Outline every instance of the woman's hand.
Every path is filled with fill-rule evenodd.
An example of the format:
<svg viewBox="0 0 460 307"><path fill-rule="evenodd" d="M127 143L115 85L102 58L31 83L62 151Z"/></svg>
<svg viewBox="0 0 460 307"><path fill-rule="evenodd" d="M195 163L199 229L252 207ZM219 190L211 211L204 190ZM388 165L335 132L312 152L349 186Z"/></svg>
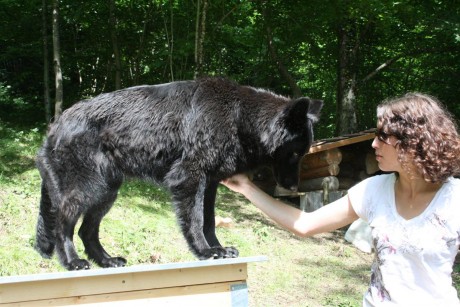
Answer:
<svg viewBox="0 0 460 307"><path fill-rule="evenodd" d="M251 181L250 180L247 176L246 174L237 174L233 176L222 181L221 182L221 183L231 190L238 193L245 194L242 192L246 189L245 188L251 185Z"/></svg>

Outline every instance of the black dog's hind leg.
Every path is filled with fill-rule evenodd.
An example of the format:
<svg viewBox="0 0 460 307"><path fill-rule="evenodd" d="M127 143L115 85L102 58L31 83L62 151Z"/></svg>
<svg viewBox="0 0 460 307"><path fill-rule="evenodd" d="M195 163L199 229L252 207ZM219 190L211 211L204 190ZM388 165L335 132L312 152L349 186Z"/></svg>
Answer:
<svg viewBox="0 0 460 307"><path fill-rule="evenodd" d="M90 263L86 260L79 258L74 246L73 239L75 226L82 212L82 206L80 201L77 196L70 195L68 196L64 196L58 212L56 227L56 252L61 263L67 270L72 270L90 269Z"/></svg>
<svg viewBox="0 0 460 307"><path fill-rule="evenodd" d="M56 210L53 208L49 193L44 182L42 182L41 191L40 207L36 231L35 249L45 258L51 258L54 251L55 245L55 237L54 230L56 222Z"/></svg>
<svg viewBox="0 0 460 307"><path fill-rule="evenodd" d="M203 232L208 243L212 247L222 247L216 236L215 229L215 202L218 184L220 183L216 182L211 182L207 187L205 191L204 199L203 222ZM227 252L223 257L237 257L239 253L237 249L233 247L223 247Z"/></svg>
<svg viewBox="0 0 460 307"><path fill-rule="evenodd" d="M102 204L91 207L89 211L85 213L85 215L82 224L78 233L85 247L85 251L90 259L96 262L100 266L104 268L111 267L121 267L126 265L126 259L119 257L112 257L105 251L100 242L99 235L100 224L103 218L112 206L116 198L117 194L116 189Z"/></svg>

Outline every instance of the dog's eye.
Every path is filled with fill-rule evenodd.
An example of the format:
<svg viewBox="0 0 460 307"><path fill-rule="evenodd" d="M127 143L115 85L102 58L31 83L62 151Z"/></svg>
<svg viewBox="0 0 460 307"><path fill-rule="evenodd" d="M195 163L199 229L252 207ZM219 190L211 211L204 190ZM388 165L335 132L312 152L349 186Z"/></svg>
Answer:
<svg viewBox="0 0 460 307"><path fill-rule="evenodd" d="M292 158L297 159L299 156L300 155L296 152L295 151L292 155Z"/></svg>

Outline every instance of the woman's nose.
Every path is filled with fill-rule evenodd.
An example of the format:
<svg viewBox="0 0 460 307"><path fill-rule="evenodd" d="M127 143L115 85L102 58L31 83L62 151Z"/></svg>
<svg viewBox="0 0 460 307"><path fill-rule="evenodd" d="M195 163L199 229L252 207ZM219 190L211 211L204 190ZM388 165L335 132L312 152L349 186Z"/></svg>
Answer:
<svg viewBox="0 0 460 307"><path fill-rule="evenodd" d="M377 137L374 137L374 139L371 145L374 149L378 147L379 142Z"/></svg>

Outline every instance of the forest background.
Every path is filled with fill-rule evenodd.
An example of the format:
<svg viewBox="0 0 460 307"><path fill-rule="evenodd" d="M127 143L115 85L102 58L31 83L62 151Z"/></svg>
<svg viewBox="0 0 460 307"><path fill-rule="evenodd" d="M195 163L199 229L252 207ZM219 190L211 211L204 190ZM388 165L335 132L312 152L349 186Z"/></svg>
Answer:
<svg viewBox="0 0 460 307"><path fill-rule="evenodd" d="M375 126L375 106L384 99L410 91L421 91L438 97L459 118L460 112L460 0L383 1L379 0L293 0L253 1L231 0L109 0L102 1L38 0L21 1L0 0L0 121L14 123L47 123L78 100L120 88L142 84L153 84L193 78L202 75L225 76L243 84L266 88L280 94L325 99L325 106L317 133L317 137L326 137L359 131Z"/></svg>

